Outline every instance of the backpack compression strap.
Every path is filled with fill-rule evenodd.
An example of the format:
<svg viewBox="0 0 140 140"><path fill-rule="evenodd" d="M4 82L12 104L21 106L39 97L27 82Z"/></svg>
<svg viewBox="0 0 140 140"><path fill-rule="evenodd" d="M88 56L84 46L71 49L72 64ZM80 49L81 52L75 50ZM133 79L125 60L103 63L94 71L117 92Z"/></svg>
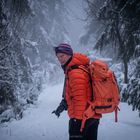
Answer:
<svg viewBox="0 0 140 140"><path fill-rule="evenodd" d="M118 122L118 111L120 111L120 108L117 106L115 110L115 122Z"/></svg>

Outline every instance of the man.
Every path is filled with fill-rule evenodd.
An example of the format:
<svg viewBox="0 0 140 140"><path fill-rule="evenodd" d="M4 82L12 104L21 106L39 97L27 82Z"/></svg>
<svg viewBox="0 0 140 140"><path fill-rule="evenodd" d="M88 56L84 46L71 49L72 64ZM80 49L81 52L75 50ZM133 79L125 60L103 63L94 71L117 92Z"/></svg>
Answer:
<svg viewBox="0 0 140 140"><path fill-rule="evenodd" d="M65 77L65 81L63 93L63 98L60 104L57 109L52 112L53 113L59 117L61 112L65 111L63 110L68 110L68 114L70 119L69 122L69 140L97 140L97 135L99 120L102 116L100 114L96 114L91 118L90 118L86 121L85 126L82 132L80 130L84 112L85 112L89 105L88 106L88 101L92 101L92 91L91 86L89 73L80 68L76 67L79 66L85 67L89 65L89 61L91 61L86 57L88 56L78 53L73 53L73 51L70 45L68 44L61 44L56 47L55 48L55 52L58 59L64 71Z"/></svg>

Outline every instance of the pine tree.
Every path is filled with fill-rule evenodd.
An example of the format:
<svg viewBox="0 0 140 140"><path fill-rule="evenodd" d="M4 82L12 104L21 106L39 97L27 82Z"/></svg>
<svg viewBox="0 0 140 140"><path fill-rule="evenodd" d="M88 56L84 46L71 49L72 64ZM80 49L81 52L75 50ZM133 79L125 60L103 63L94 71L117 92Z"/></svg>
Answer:
<svg viewBox="0 0 140 140"><path fill-rule="evenodd" d="M99 9L94 12L93 12L94 7L96 9L99 5L95 5L96 2L92 0L86 0L89 6L88 8L90 12L89 11L88 15L91 19L89 21L90 25L87 32L91 29L93 35L95 33L92 29L93 26L97 27L93 21L96 20L102 24L102 26L98 26L99 28L101 27L102 33L101 31L98 35L98 39L94 47L95 48L102 50L107 50L108 52L108 49L113 48L115 51L117 55L117 59L123 63L124 67L124 81L125 85L122 89L121 94L122 92L122 101L126 101L133 106L133 110L138 110L140 113L140 59L139 57L140 55L140 50L138 49L140 44L140 10L139 5L140 7L140 1L136 0L104 0L104 4L100 5ZM133 68L129 68L129 64L133 66ZM129 79L128 74L130 77L130 82ZM115 55L114 52L113 55ZM85 36L88 37L90 36Z"/></svg>
<svg viewBox="0 0 140 140"><path fill-rule="evenodd" d="M126 99L129 105L130 104L131 104L133 108L132 108L134 112L134 110L138 110L139 112L139 117L140 115L140 45L137 45L135 51L135 57L136 57L135 61L135 65L136 65L134 70L134 74L131 76L130 81L128 85L127 91L128 95L128 98Z"/></svg>
<svg viewBox="0 0 140 140"><path fill-rule="evenodd" d="M42 87L42 82L46 80L45 77L48 80L46 81L53 80L54 76L50 75L52 74L56 75L59 70L53 55L53 51L52 46L59 43L65 39L66 30L63 23L65 18L64 5L62 0L59 1L55 0L29 0L10 0L6 1L2 0L0 2L0 122L7 121L11 118L5 120L3 115L4 111L10 107L11 111L12 111L11 116L9 114L8 116L18 119L18 118L22 117L22 112L27 104L34 103L37 99Z"/></svg>
<svg viewBox="0 0 140 140"><path fill-rule="evenodd" d="M104 49L104 51L107 46L112 47L116 50L117 49L117 58L121 60L124 65L124 72L125 76L124 81L126 83L128 83L128 63L132 57L133 56L136 44L135 39L135 33L139 28L139 10L138 5L139 7L139 1L137 0L132 1L126 0L125 1L119 0L118 1L112 0L105 0L103 5L101 6L99 10L96 14L96 20L101 21L99 22L103 24L103 30L98 39L95 46L93 47L100 49L100 50ZM90 12L93 15L92 12L94 7L96 7L95 2L96 1L93 1L85 0L93 6L89 6ZM94 26L94 22L92 23L91 21L91 25ZM92 19L94 17L89 15ZM90 25L89 29L89 31L91 27Z"/></svg>

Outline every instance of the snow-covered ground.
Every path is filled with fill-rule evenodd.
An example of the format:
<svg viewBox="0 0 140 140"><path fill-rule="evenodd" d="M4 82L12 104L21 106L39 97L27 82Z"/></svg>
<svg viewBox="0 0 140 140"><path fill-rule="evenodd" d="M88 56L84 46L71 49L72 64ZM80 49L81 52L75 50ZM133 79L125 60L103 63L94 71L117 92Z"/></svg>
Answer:
<svg viewBox="0 0 140 140"><path fill-rule="evenodd" d="M44 90L40 96L38 102L34 105L29 108L24 112L24 116L23 119L16 121L18 120L14 120L11 122L0 125L0 140L68 140L68 120L67 113L65 112L61 115L59 119L53 114L50 113L56 108L59 103L60 99L61 101L62 84L59 84L54 86L45 87ZM121 103L120 106L121 111L119 113L119 122L117 123L114 122L114 113L110 114L104 115L100 122L99 128L98 139L99 140L139 140L140 134L140 119L137 112L132 112L131 106L129 106L125 103Z"/></svg>

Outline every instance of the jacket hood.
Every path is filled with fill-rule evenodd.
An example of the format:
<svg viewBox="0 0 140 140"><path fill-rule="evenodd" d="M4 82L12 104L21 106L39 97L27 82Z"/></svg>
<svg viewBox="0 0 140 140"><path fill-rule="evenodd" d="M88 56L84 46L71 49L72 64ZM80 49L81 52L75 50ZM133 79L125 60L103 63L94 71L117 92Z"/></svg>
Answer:
<svg viewBox="0 0 140 140"><path fill-rule="evenodd" d="M90 61L90 60L86 55L79 53L74 53L72 59L68 65L67 64L67 69L72 66L75 65L88 65Z"/></svg>

